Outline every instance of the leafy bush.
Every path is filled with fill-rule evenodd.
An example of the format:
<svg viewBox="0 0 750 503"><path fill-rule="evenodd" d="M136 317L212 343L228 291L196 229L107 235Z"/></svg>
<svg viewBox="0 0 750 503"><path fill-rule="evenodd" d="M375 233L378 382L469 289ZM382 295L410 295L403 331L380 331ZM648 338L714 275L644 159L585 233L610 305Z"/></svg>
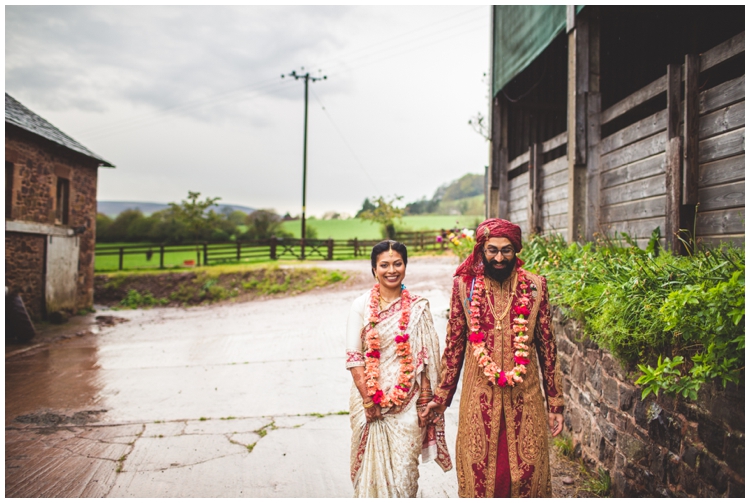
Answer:
<svg viewBox="0 0 750 503"><path fill-rule="evenodd" d="M548 277L552 302L562 307L568 315L584 322L584 333L596 343L606 348L627 365L637 365L643 374L636 382L644 386L643 397L661 390L695 399L702 384L718 377L726 387L727 382L737 383L744 379L744 249L728 247L700 252L688 257L658 252L658 228L645 250L639 249L630 237L623 233L624 242L602 241L594 243L568 245L558 236L549 238L533 237L524 248L523 258L528 261L528 268Z"/></svg>

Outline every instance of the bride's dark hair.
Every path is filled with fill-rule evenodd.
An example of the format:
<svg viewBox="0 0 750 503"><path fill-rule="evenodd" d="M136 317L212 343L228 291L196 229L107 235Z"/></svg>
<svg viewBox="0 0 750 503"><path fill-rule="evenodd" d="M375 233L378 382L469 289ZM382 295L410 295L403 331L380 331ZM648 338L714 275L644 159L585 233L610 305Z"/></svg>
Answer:
<svg viewBox="0 0 750 503"><path fill-rule="evenodd" d="M391 249L399 253L406 266L408 261L407 254L407 248L403 243L392 240L385 240L374 246L371 253L372 274L375 276L374 270L376 269L377 257L382 253Z"/></svg>

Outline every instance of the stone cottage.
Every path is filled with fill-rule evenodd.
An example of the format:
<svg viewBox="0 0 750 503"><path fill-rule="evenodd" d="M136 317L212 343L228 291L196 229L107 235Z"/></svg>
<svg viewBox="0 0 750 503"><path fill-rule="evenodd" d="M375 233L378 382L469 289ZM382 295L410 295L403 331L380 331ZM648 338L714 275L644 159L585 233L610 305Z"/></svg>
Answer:
<svg viewBox="0 0 750 503"><path fill-rule="evenodd" d="M97 205L97 171L99 167L114 167L6 93L5 98L5 292L20 294L32 319L43 319L56 312L75 312L93 305L95 228Z"/></svg>

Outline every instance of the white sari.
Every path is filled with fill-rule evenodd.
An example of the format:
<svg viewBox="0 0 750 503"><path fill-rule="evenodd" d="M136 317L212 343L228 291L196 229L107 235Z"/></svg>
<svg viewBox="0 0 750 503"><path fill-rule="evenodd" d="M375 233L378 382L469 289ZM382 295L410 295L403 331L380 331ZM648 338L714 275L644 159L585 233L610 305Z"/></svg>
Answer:
<svg viewBox="0 0 750 503"><path fill-rule="evenodd" d="M407 329L415 368L408 397L401 406L382 409L383 419L366 423L362 397L353 383L350 394L350 419L352 430L351 461L351 474L355 497L416 497L418 488L418 458L421 453L423 463L434 460L446 471L452 467L446 446L442 424L437 427L419 428L416 405L422 373L426 372L433 390L439 381L441 363L438 340L427 300L416 296L412 296L410 319ZM380 335L380 386L386 395L397 382L400 366L394 339L400 332L398 326L401 310L400 297L379 313L379 321L376 327ZM369 325L370 291L353 301L347 328L347 369L357 366L364 366L364 328Z"/></svg>

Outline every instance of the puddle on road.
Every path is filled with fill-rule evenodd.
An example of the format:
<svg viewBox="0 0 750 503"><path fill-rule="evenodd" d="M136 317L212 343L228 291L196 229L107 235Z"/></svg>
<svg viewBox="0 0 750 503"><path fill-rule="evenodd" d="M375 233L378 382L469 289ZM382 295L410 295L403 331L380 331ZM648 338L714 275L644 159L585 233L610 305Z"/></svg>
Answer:
<svg viewBox="0 0 750 503"><path fill-rule="evenodd" d="M97 348L94 341L75 340L53 345L39 351L18 355L5 361L5 410L6 426L18 418L24 416L28 419L52 410L61 418L69 417L62 412L68 411L71 418L75 416L74 411L91 408L97 404L98 396L102 386L98 377Z"/></svg>

